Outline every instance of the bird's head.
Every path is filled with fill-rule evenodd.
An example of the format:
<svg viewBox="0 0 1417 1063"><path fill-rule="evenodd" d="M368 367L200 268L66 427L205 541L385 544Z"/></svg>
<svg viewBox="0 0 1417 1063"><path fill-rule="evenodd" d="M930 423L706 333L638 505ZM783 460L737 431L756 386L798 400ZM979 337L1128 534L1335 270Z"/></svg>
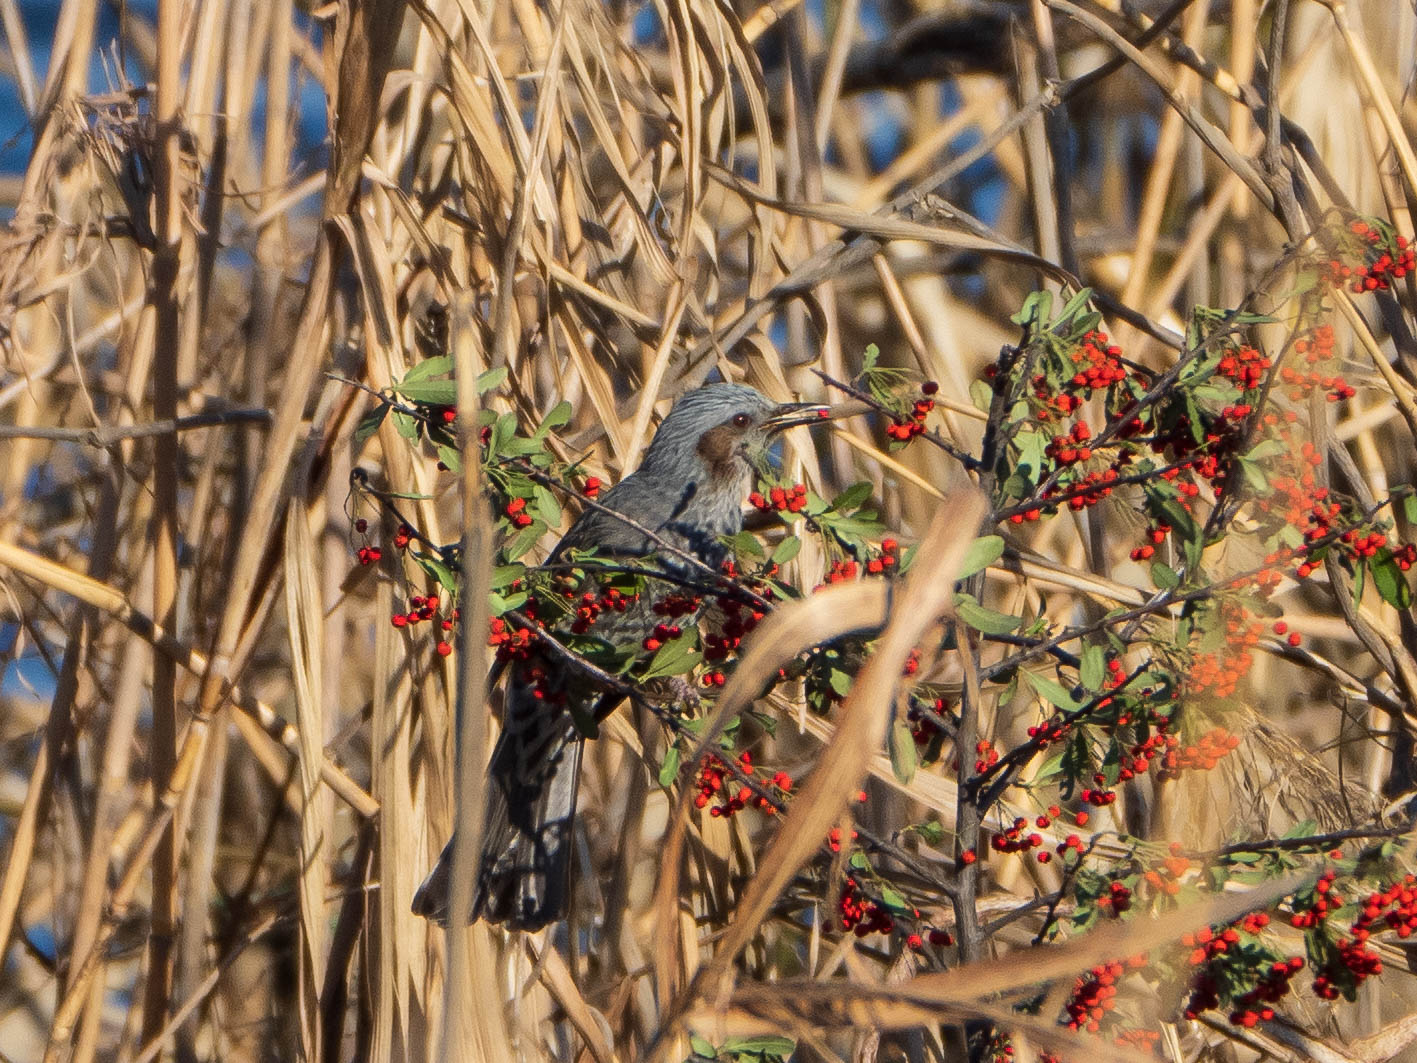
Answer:
<svg viewBox="0 0 1417 1063"><path fill-rule="evenodd" d="M721 383L704 386L682 395L660 425L641 467L653 476L693 478L704 477L713 482L737 485L748 475L754 455L765 450L772 435L792 426L815 423L831 416L828 406L803 403L776 404L754 389L744 385Z"/></svg>

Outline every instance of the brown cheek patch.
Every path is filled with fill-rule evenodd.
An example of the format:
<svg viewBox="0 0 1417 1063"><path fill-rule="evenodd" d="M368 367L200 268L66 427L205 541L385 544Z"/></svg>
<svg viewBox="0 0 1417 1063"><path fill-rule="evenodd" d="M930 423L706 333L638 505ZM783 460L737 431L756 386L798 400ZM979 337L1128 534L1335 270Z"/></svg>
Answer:
<svg viewBox="0 0 1417 1063"><path fill-rule="evenodd" d="M702 435L697 447L698 452L711 469L730 463L742 433L731 425L725 424L709 430Z"/></svg>

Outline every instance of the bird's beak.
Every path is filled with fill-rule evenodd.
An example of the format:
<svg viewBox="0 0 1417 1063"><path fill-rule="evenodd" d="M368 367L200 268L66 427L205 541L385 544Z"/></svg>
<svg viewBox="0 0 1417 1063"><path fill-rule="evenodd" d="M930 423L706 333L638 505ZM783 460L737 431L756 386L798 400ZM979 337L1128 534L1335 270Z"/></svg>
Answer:
<svg viewBox="0 0 1417 1063"><path fill-rule="evenodd" d="M814 424L831 418L830 406L808 403L789 403L778 405L763 423L763 427L771 434L794 426Z"/></svg>

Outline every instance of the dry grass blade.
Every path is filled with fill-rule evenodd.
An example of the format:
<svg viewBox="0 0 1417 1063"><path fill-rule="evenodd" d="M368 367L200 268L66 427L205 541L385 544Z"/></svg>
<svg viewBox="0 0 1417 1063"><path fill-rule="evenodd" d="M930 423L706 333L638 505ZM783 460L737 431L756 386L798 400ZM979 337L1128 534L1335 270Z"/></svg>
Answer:
<svg viewBox="0 0 1417 1063"><path fill-rule="evenodd" d="M299 506L292 506L286 520L284 555L287 623L290 629L291 664L301 738L299 762L302 799L301 817L300 880L301 936L307 958L301 996L304 1052L315 1056L320 1039L318 994L325 981L328 931L326 865L329 858L329 802L320 777L324 754L323 686L321 633L324 610L315 577L316 569L307 516Z"/></svg>

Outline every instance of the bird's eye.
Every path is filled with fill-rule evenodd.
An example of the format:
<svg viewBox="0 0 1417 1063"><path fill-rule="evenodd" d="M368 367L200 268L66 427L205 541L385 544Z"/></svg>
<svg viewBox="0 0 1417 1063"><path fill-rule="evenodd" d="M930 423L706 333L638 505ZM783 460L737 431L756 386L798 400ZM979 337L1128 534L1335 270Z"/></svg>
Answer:
<svg viewBox="0 0 1417 1063"><path fill-rule="evenodd" d="M744 428L750 424L752 419L750 415L746 413L738 413L732 419L732 423L735 427Z"/></svg>

